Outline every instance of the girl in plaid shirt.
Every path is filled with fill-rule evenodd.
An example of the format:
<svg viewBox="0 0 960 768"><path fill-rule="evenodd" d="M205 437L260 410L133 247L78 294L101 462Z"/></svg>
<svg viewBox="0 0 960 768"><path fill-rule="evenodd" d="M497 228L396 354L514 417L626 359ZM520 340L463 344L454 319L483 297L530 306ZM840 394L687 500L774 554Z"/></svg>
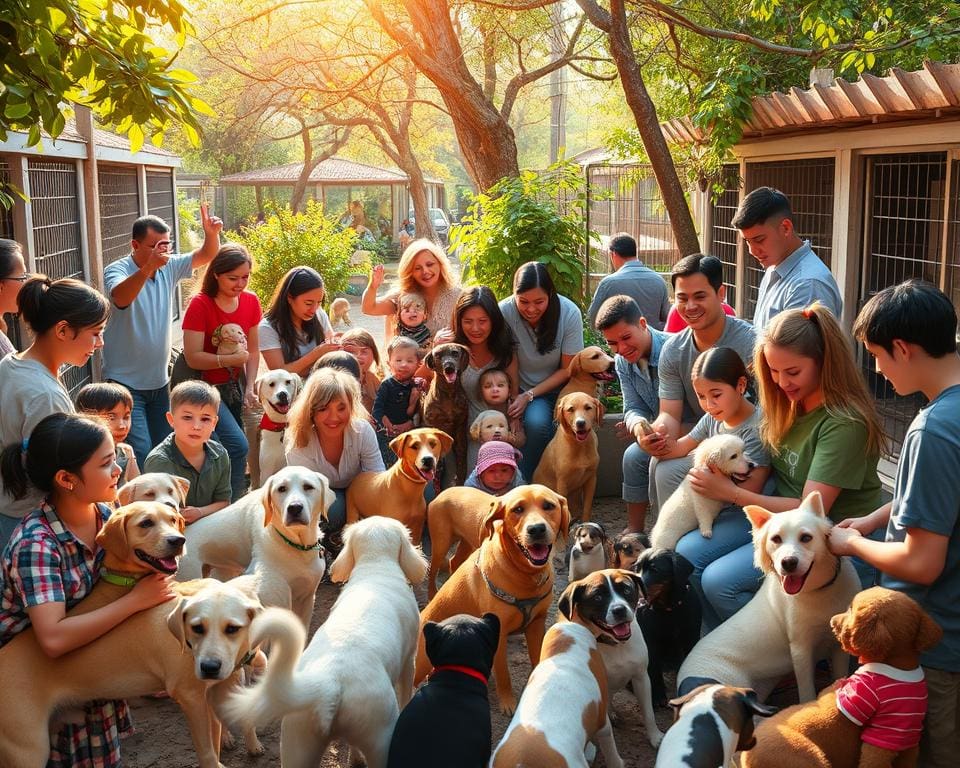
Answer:
<svg viewBox="0 0 960 768"><path fill-rule="evenodd" d="M168 577L157 575L145 577L123 597L106 606L86 614L70 616L66 614L90 592L98 578L103 552L96 544L96 536L116 499L119 472L112 435L101 422L80 416L58 413L46 417L35 427L26 446L8 445L0 456L0 474L15 498L24 498L29 483L46 495L39 508L25 516L1 554L2 588L0 595L0 648L29 626L33 626L38 643L52 659L98 639L131 615L172 598ZM97 701L84 704L82 718L74 717L52 735L48 768L107 768L120 765L119 739L133 730L123 701Z"/></svg>

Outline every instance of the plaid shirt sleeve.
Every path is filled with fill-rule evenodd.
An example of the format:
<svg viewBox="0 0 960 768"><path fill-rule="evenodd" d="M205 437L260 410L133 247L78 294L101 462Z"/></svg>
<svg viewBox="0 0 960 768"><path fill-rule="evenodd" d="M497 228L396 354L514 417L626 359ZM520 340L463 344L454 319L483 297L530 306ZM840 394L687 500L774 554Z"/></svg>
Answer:
<svg viewBox="0 0 960 768"><path fill-rule="evenodd" d="M12 555L12 566L9 573L15 591L21 594L25 607L30 607L48 603L67 603L62 577L61 553L54 539L43 536L24 538L15 546Z"/></svg>

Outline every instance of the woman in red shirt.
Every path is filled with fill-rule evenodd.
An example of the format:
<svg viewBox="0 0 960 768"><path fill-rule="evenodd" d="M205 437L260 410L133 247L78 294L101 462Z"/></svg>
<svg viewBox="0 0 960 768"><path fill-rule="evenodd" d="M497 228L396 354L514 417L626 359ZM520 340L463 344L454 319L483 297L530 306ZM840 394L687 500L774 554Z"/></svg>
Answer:
<svg viewBox="0 0 960 768"><path fill-rule="evenodd" d="M259 362L258 325L262 317L262 308L256 295L246 289L252 268L252 259L244 246L234 243L225 243L207 267L199 292L192 299L183 318L184 352L188 365L201 372L202 379L217 388L222 397L215 437L226 448L231 460L231 477L232 497L235 502L245 491L245 466L249 446L243 430L242 412L244 404L251 406L256 404L254 388ZM246 335L246 350L219 355L213 339L225 324L238 324Z"/></svg>

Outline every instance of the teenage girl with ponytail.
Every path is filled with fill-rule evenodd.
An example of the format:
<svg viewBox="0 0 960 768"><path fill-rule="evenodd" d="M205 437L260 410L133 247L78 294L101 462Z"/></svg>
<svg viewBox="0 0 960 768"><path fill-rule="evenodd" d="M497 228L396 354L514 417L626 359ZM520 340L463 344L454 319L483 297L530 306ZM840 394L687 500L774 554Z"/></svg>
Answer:
<svg viewBox="0 0 960 768"><path fill-rule="evenodd" d="M111 434L104 424L83 416L55 412L40 421L24 446L20 441L6 447L0 455L0 477L15 499L25 499L31 487L42 495L38 506L21 520L0 555L0 648L31 626L44 653L54 659L98 639L133 614L174 598L169 578L156 574L141 579L125 596L88 613L68 615L68 611L89 594L98 578L104 552L96 545L96 536L115 502L120 471ZM83 705L84 718L73 718L52 734L47 768L110 768L120 765L119 739L132 730L126 706L123 701L95 701Z"/></svg>
<svg viewBox="0 0 960 768"><path fill-rule="evenodd" d="M99 292L74 279L51 280L44 276L34 276L24 283L18 295L18 312L33 333L33 342L23 353L6 355L0 362L0 390L3 394L3 406L0 410L0 445L21 444L43 418L53 413L73 413L75 408L59 375L63 365L84 366L103 344L103 333L109 313L109 303ZM0 548L7 542L13 530L25 514L38 506L40 498L36 493L29 493L19 500L14 498L0 481Z"/></svg>

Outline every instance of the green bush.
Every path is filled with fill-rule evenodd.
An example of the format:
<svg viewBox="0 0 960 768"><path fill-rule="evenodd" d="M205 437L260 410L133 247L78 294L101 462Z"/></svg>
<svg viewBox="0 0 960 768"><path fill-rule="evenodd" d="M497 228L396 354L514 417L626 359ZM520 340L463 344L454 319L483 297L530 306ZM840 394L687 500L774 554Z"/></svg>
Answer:
<svg viewBox="0 0 960 768"><path fill-rule="evenodd" d="M519 177L502 179L487 192L474 196L465 216L451 231L451 249L460 248L464 282L487 285L501 298L511 294L513 276L518 267L529 261L539 261L547 267L559 293L583 307L584 293L586 230L584 215L586 200L584 179L578 165L562 161L543 172L522 171Z"/></svg>
<svg viewBox="0 0 960 768"><path fill-rule="evenodd" d="M327 296L331 298L346 290L349 276L359 268L350 262L357 245L357 236L351 229L343 230L334 222L326 218L320 202L309 200L303 212L294 214L289 207L269 209L265 222L255 225L241 227L240 231L227 233L227 239L242 243L248 248L255 262L249 288L256 293L265 308L277 285L289 269L300 266L311 266L324 278Z"/></svg>

